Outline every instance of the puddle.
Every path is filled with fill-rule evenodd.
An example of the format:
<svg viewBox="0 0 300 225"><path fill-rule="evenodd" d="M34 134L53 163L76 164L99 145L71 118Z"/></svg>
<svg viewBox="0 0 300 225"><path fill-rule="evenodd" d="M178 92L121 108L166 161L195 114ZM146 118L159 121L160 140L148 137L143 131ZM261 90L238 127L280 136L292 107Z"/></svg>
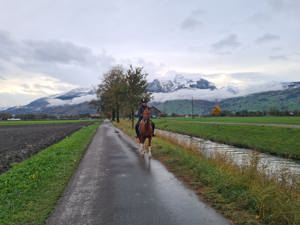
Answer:
<svg viewBox="0 0 300 225"><path fill-rule="evenodd" d="M258 152L250 149L240 148L233 146L214 142L200 138L171 132L157 129L156 131L159 136L170 139L179 145L188 146L201 152L204 156L209 157L213 157L220 154L231 161L240 166L249 165L251 159L253 159L253 156L258 157L258 168L265 172L268 175L276 177L281 180L282 175L286 176L293 175L300 176L300 164L292 160L274 156Z"/></svg>

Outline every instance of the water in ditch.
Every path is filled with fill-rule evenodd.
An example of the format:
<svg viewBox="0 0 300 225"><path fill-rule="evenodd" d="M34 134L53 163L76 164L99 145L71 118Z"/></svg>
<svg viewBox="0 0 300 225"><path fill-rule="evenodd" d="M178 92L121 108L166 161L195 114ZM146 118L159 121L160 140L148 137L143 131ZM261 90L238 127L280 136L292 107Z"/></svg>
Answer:
<svg viewBox="0 0 300 225"><path fill-rule="evenodd" d="M282 180L282 176L300 176L300 163L293 160L288 159L274 156L268 154L260 153L256 151L249 149L241 148L229 145L214 142L200 138L181 134L163 130L157 130L157 134L162 137L169 139L178 144L183 146L187 146L197 150L207 157L213 157L217 155L221 155L225 158L236 164L240 166L249 165L254 156L257 157L258 168L264 171L267 175L274 176Z"/></svg>

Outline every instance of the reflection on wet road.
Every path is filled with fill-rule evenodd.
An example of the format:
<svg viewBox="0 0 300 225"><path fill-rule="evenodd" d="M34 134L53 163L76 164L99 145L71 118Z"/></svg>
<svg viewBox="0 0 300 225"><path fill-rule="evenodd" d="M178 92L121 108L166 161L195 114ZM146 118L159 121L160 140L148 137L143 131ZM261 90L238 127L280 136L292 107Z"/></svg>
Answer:
<svg viewBox="0 0 300 225"><path fill-rule="evenodd" d="M231 224L214 210L201 202L193 192L187 188L170 173L157 161L153 159L143 158L139 156L137 146L134 142L106 121L99 129L79 167L55 210L48 220L46 224L89 224L152 225L159 224L168 225L188 225Z"/></svg>

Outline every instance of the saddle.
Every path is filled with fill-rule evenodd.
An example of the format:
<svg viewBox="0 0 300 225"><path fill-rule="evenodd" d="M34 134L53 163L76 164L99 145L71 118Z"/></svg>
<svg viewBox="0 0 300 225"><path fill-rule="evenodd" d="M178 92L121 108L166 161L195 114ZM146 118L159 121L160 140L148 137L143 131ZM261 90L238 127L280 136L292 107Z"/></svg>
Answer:
<svg viewBox="0 0 300 225"><path fill-rule="evenodd" d="M152 135L152 129L153 131L152 122L149 118L149 120L147 120L142 119L139 124L139 132L140 136L142 134L146 134L146 136L151 135ZM147 122L148 121L149 125L149 127L147 128L145 127ZM147 129L149 130L146 130Z"/></svg>

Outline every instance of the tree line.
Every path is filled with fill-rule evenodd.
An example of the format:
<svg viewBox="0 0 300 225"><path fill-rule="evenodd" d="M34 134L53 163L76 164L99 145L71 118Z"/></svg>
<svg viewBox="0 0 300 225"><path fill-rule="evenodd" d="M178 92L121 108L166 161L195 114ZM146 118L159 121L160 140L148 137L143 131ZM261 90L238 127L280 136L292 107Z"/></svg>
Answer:
<svg viewBox="0 0 300 225"><path fill-rule="evenodd" d="M141 99L144 98L150 100L151 96L147 91L147 82L146 78L148 74L144 72L142 67L133 67L131 64L127 70L122 65L118 65L113 67L107 72L103 76L102 82L98 85L97 92L97 100L93 103L98 106L98 110L105 116L111 118L111 120L119 122L121 115L125 116L126 115L130 117L132 122L132 128L134 125L134 114L136 110Z"/></svg>

